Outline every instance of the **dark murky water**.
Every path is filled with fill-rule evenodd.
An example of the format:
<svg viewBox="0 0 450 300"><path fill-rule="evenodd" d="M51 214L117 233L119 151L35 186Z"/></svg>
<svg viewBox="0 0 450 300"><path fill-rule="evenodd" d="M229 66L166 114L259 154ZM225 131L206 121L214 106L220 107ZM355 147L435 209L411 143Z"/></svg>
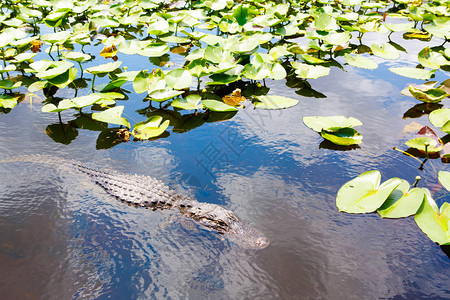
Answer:
<svg viewBox="0 0 450 300"><path fill-rule="evenodd" d="M450 297L450 261L443 251L423 234L412 219L384 220L375 215L352 215L339 213L335 205L335 195L342 184L364 171L378 168L385 179L397 176L412 182L418 174L424 178L420 185L430 188L439 205L450 198L437 181L437 171L447 168L439 161L429 161L422 172L415 160L392 150L393 145L405 149L403 143L413 135L403 133L404 126L414 122L429 125L427 116L415 119L401 117L418 101L399 94L408 83L421 82L395 75L386 70L391 64L381 61L378 71L367 71L346 66L346 72L333 67L330 76L311 81L312 87L328 97L321 99L300 97L283 82L269 82L271 93L300 99L299 105L283 111L260 111L247 107L229 121L209 123L183 134L171 132L169 138L146 142L130 142L105 150L95 150L98 132L79 129L77 138L68 145L53 142L45 133L47 125L58 122L56 114L42 114L40 104L21 103L8 114L0 116L0 149L2 158L20 154L43 153L61 157L70 157L98 167L158 177L181 193L194 196L200 201L221 204L265 233L271 239L271 246L261 251L245 250L187 221L173 212L138 209L121 204L86 179L45 166L27 163L0 164L0 299L65 299L78 298L147 299L151 298L190 299L371 299L383 298L404 299L442 299ZM349 151L330 150L320 136L302 124L302 117L312 115L343 115L356 117L365 124L357 130L365 137L360 149ZM405 42L409 48L400 63L407 64L409 55L415 56L423 45ZM137 100L135 107L127 107L127 115L132 119L136 110L147 105ZM438 81L446 79L445 74L439 73ZM71 114L63 115L63 119L70 119Z"/></svg>

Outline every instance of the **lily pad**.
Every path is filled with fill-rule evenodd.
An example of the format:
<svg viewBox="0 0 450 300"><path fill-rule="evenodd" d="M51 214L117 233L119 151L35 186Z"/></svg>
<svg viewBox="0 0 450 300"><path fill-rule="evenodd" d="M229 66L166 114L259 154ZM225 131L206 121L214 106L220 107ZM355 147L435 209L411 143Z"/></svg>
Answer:
<svg viewBox="0 0 450 300"><path fill-rule="evenodd" d="M375 69L379 66L376 62L371 59L357 54L353 56L347 53L344 56L348 64L353 66L356 67L367 69Z"/></svg>
<svg viewBox="0 0 450 300"><path fill-rule="evenodd" d="M423 152L427 151L425 149L427 148L428 153L435 153L441 151L443 148L443 144L435 139L428 137L419 137L410 140L405 143L408 147L414 148Z"/></svg>
<svg viewBox="0 0 450 300"><path fill-rule="evenodd" d="M421 205L424 199L425 193L426 188L414 188L409 191L410 185L406 180L401 180L402 183L391 193L384 204L377 210L382 218L404 218L413 215L417 212Z"/></svg>
<svg viewBox="0 0 450 300"><path fill-rule="evenodd" d="M168 128L170 121L168 120L164 121L161 125L162 117L157 115L149 117L146 121L142 122L136 123L131 134L135 137L142 140L151 138L156 137L162 134Z"/></svg>
<svg viewBox="0 0 450 300"><path fill-rule="evenodd" d="M205 107L212 111L222 112L231 111L237 111L237 108L219 101L210 99L206 99L201 101L204 107Z"/></svg>
<svg viewBox="0 0 450 300"><path fill-rule="evenodd" d="M441 66L450 64L450 62L440 53L433 51L428 47L426 47L420 51L418 55L418 59L421 64L425 67L427 67L433 69L439 69Z"/></svg>
<svg viewBox="0 0 450 300"><path fill-rule="evenodd" d="M300 102L297 100L292 98L280 96L268 95L270 96L255 96L255 97L258 101L254 103L255 107L261 109L271 110L278 109L282 109L291 107L296 105Z"/></svg>
<svg viewBox="0 0 450 300"><path fill-rule="evenodd" d="M409 91L414 98L423 102L430 103L435 103L439 102L447 97L448 95L443 89L437 88L426 89L422 89L418 86L409 85Z"/></svg>
<svg viewBox="0 0 450 300"><path fill-rule="evenodd" d="M17 99L11 95L3 94L1 95L0 96L0 107L9 109L14 108L17 103Z"/></svg>
<svg viewBox="0 0 450 300"><path fill-rule="evenodd" d="M189 88L192 83L193 79L192 76L188 70L179 68L181 69L178 69L172 70L165 75L165 80L167 84L167 86L171 87L175 89L182 89Z"/></svg>
<svg viewBox="0 0 450 300"><path fill-rule="evenodd" d="M303 121L306 126L317 132L321 132L323 130L329 131L333 131L338 130L342 128L349 128L362 125L362 122L355 118L351 117L348 118L344 116L327 116L323 117L319 116L310 116L305 118L304 116Z"/></svg>
<svg viewBox="0 0 450 300"><path fill-rule="evenodd" d="M58 107L54 104L50 103L43 106L41 110L43 111L41 112L59 112L73 108L74 104L71 100L67 99L63 99L58 103Z"/></svg>
<svg viewBox="0 0 450 300"><path fill-rule="evenodd" d="M110 108L104 111L97 113L93 113L92 116L93 119L99 121L107 123L121 125L130 128L130 125L127 119L123 117L121 117L122 111L123 113L124 106L115 106L117 107Z"/></svg>
<svg viewBox="0 0 450 300"><path fill-rule="evenodd" d="M346 146L352 145L359 144L362 142L362 136L359 132L352 128L342 128L332 132L323 130L321 132L321 136L326 139L334 143L334 144Z"/></svg>
<svg viewBox="0 0 450 300"><path fill-rule="evenodd" d="M153 91L148 95L150 99L158 102L162 102L168 100L184 93L185 92L181 91L174 90L170 88L166 88L164 89L160 89Z"/></svg>
<svg viewBox="0 0 450 300"><path fill-rule="evenodd" d="M450 204L445 201L439 210L434 200L426 194L425 199L422 204L415 216L415 222L419 227L432 241L441 245L450 245L450 228L449 224L450 220Z"/></svg>
<svg viewBox="0 0 450 300"><path fill-rule="evenodd" d="M295 61L294 61L290 63L294 69L297 76L297 77L305 79L316 79L323 76L327 76L330 72L330 68L321 66L315 66L297 62Z"/></svg>
<svg viewBox="0 0 450 300"><path fill-rule="evenodd" d="M171 104L172 106L177 108L189 110L202 109L203 107L202 103L201 102L201 97L200 95L192 94L193 95L189 95L185 98L179 99L174 100Z"/></svg>
<svg viewBox="0 0 450 300"><path fill-rule="evenodd" d="M450 119L450 109L448 108L443 108L432 111L429 115L429 119L431 123L432 124L437 127L443 127L445 123L447 123Z"/></svg>
<svg viewBox="0 0 450 300"><path fill-rule="evenodd" d="M117 61L117 62L108 63L92 67L89 68L85 70L87 72L94 75L100 74L104 74L115 71L122 63L121 61Z"/></svg>
<svg viewBox="0 0 450 300"><path fill-rule="evenodd" d="M428 80L434 74L435 70L431 71L428 70L409 67L392 67L388 69L394 73L398 75L410 78L425 80Z"/></svg>
<svg viewBox="0 0 450 300"><path fill-rule="evenodd" d="M439 181L449 192L450 190L450 172L446 171L439 171L438 176Z"/></svg>
<svg viewBox="0 0 450 300"><path fill-rule="evenodd" d="M372 53L377 56L382 58L394 60L399 58L400 57L400 53L399 52L395 47L388 43L382 43L381 47L377 44L373 43L371 47Z"/></svg>
<svg viewBox="0 0 450 300"><path fill-rule="evenodd" d="M401 180L398 178L392 178L384 182L380 186L381 174L378 170L371 170L363 173L343 185L339 190L336 199L336 204L339 210L349 213L367 213L376 211L386 200L391 193L401 184Z"/></svg>

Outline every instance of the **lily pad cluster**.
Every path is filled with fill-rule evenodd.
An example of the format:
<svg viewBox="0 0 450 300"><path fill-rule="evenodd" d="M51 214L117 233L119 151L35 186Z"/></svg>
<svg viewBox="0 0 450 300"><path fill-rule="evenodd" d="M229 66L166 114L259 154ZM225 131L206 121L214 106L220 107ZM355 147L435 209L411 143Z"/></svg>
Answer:
<svg viewBox="0 0 450 300"><path fill-rule="evenodd" d="M42 92L46 104L43 111L59 113L71 109L90 109L94 119L103 110L114 107L117 100L126 101L129 91L123 87L131 84L134 93L144 96L141 100L160 103L160 117L175 129L178 125L165 117L167 111L205 111L229 113L245 106L231 104L223 98L239 87L243 96L258 109L284 109L297 104L299 100L275 95L268 95L269 89L264 86L264 80L286 80L288 86L299 87L298 94L320 96L307 81L328 75L332 67L342 68L344 63L357 68L375 69L379 66L370 56L391 60L399 58L404 49L391 40L387 43L363 46L363 35L368 32L387 33L404 32L403 38L426 40L434 37L447 41L449 34L448 6L444 0L419 3L412 1L377 2L349 1L318 1L298 2L202 0L194 2L168 2L160 0L112 1L77 0L73 1L39 0L7 0L0 3L0 57L2 61L0 87L6 91L0 99L0 111L7 112L23 99L24 88L30 93ZM449 63L449 51L443 47L425 48L418 55L419 68L400 67L391 69L395 74L428 80L438 69L447 70ZM324 130L322 136L336 143L357 144L361 138L355 130L348 127L335 130ZM120 61L127 56L147 57L149 65L131 71ZM92 64L96 55L114 61L83 68L86 63ZM58 89L74 89L74 96L70 98L56 96ZM444 95L430 91L421 91L434 101ZM145 109L146 118L153 116L155 110ZM111 92L123 95L111 97ZM78 96L78 90L83 90L82 97ZM206 120L215 119L205 115Z"/></svg>
<svg viewBox="0 0 450 300"><path fill-rule="evenodd" d="M345 146L360 144L362 141L362 135L351 127L363 125L357 118L350 117L348 118L344 116L330 116L326 117L314 116L310 116L308 117L304 117L303 120L304 124L313 130L317 132L324 138L330 141L335 144Z"/></svg>
<svg viewBox="0 0 450 300"><path fill-rule="evenodd" d="M383 218L405 218L414 215L415 221L421 230L433 241L441 245L450 245L450 204L446 202L439 208L433 199L430 192L427 188L422 188L416 187L417 182L412 188L406 180L398 178L390 178L381 184L381 173L376 170L363 172L357 177L344 184L337 193L336 200L336 204L339 210L348 213L369 213L376 212ZM448 190L450 190L450 172L444 171L440 171L438 176L441 184Z"/></svg>

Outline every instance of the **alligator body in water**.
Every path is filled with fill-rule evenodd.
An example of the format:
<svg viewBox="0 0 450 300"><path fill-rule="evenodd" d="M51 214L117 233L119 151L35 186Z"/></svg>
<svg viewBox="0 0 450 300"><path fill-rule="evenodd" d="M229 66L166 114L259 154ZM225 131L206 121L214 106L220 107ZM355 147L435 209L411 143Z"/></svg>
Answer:
<svg viewBox="0 0 450 300"><path fill-rule="evenodd" d="M66 167L80 172L89 176L91 180L103 188L106 192L122 201L138 207L150 208L154 210L161 209L177 209L184 215L192 219L196 222L217 232L225 235L233 242L245 248L252 249L261 249L269 246L269 240L259 231L247 223L239 219L233 212L215 204L206 203L202 203L188 197L183 196L179 194L159 180L148 176L127 174L113 171L104 171L82 165L80 162L43 155L26 155L0 160L0 163L21 161L48 164L54 165L60 167Z"/></svg>

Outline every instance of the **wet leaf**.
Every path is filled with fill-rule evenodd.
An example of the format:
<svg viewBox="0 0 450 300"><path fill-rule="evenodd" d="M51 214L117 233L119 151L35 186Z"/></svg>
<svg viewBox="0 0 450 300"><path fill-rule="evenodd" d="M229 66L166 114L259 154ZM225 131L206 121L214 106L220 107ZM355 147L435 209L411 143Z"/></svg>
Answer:
<svg viewBox="0 0 450 300"><path fill-rule="evenodd" d="M421 64L425 67L427 67L433 69L439 69L441 66L450 64L450 62L441 54L437 52L433 51L428 47L426 47L420 51L418 55L418 59Z"/></svg>
<svg viewBox="0 0 450 300"><path fill-rule="evenodd" d="M191 110L202 109L203 107L202 103L201 102L201 96L196 94L192 94L185 97L186 98L178 99L175 100L170 104L174 107L182 109Z"/></svg>
<svg viewBox="0 0 450 300"><path fill-rule="evenodd" d="M428 154L429 153L435 153L441 151L443 148L443 144L435 139L430 137L419 137L410 140L405 143L408 147L414 148L419 150L423 152L425 152L425 148L427 147Z"/></svg>
<svg viewBox="0 0 450 300"><path fill-rule="evenodd" d="M233 91L231 95L227 95L222 98L222 99L224 102L225 103L232 106L239 106L241 103L242 102L246 101L246 98L241 95L241 90L238 88Z"/></svg>
<svg viewBox="0 0 450 300"><path fill-rule="evenodd" d="M378 45L374 43L373 45L372 43L371 49L374 55L387 59L391 59L392 60L397 59L401 56L399 52L395 47L388 43L383 43L381 47Z"/></svg>
<svg viewBox="0 0 450 300"><path fill-rule="evenodd" d="M237 111L237 108L234 107L219 101L210 99L206 99L201 101L204 107L207 108L212 111L220 112L233 111Z"/></svg>
<svg viewBox="0 0 450 300"><path fill-rule="evenodd" d="M110 108L104 111L97 113L93 113L92 116L93 119L99 121L111 124L115 124L124 126L130 129L130 125L127 119L123 117L121 117L122 111L123 113L124 106L115 106L117 107Z"/></svg>
<svg viewBox="0 0 450 300"><path fill-rule="evenodd" d="M328 131L322 130L321 132L321 136L326 139L338 145L344 145L344 146L360 144L362 141L362 135L354 129L352 128L343 128L333 131Z"/></svg>
<svg viewBox="0 0 450 300"><path fill-rule="evenodd" d="M392 178L384 182L380 186L381 176L379 171L374 170L372 171L364 172L357 177L344 184L339 190L336 199L336 204L339 210L349 213L366 213L373 212L379 208L386 200L391 193L400 185L401 181L399 178Z"/></svg>
<svg viewBox="0 0 450 300"><path fill-rule="evenodd" d="M323 76L327 76L330 72L330 68L321 66L317 66L309 65L301 63L294 61L290 63L295 70L295 74L300 78L307 79L316 79Z"/></svg>
<svg viewBox="0 0 450 300"><path fill-rule="evenodd" d="M443 90L438 88L434 88L425 90L420 89L420 87L410 85L409 87L409 91L414 98L423 102L431 103L435 103L439 102L447 97L449 95Z"/></svg>
<svg viewBox="0 0 450 300"><path fill-rule="evenodd" d="M353 66L356 67L367 69L375 69L379 66L376 62L369 58L365 57L361 55L355 54L355 56L349 55L351 54L346 53L344 56L348 64Z"/></svg>
<svg viewBox="0 0 450 300"><path fill-rule="evenodd" d="M439 171L438 176L439 181L449 192L450 190L450 172L446 171Z"/></svg>
<svg viewBox="0 0 450 300"><path fill-rule="evenodd" d="M121 61L116 61L118 62L113 62L96 66L92 67L89 68L85 70L87 72L94 75L100 74L104 74L112 72L116 70L122 63Z"/></svg>
<svg viewBox="0 0 450 300"><path fill-rule="evenodd" d="M404 218L413 215L417 212L421 205L424 199L426 189L422 188L414 188L410 190L410 184L405 180L401 180L401 184L392 192L384 203L377 211L382 218Z"/></svg>
<svg viewBox="0 0 450 300"><path fill-rule="evenodd" d="M448 108L443 108L432 111L429 115L429 119L431 123L432 124L437 127L443 127L445 123L447 123L450 119L450 109Z"/></svg>
<svg viewBox="0 0 450 300"><path fill-rule="evenodd" d="M446 245L450 244L450 228L449 224L450 220L450 206L448 202L444 202L439 210L434 200L427 194L425 198L415 217L415 222L419 227L432 241L437 243L441 245Z"/></svg>
<svg viewBox="0 0 450 300"><path fill-rule="evenodd" d="M163 89L160 89L153 91L148 95L150 99L154 101L161 102L168 100L177 96L183 94L183 91L179 91L171 89L172 88L167 88Z"/></svg>
<svg viewBox="0 0 450 300"><path fill-rule="evenodd" d="M42 107L42 112L59 112L73 108L74 104L71 100L67 99L62 99L58 104L58 106L52 103L47 104Z"/></svg>
<svg viewBox="0 0 450 300"><path fill-rule="evenodd" d="M323 130L328 131L334 131L338 130L342 128L349 128L362 125L362 124L358 119L351 117L348 118L344 116L328 116L324 117L316 116L310 116L305 118L304 116L303 121L306 126L319 133Z"/></svg>
<svg viewBox="0 0 450 300"><path fill-rule="evenodd" d="M401 76L412 78L416 79L427 80L432 76L435 71L428 71L428 70L409 67L392 67L388 69L394 73Z"/></svg>
<svg viewBox="0 0 450 300"><path fill-rule="evenodd" d="M165 75L165 79L167 86L171 87L175 89L182 89L189 88L192 83L193 79L192 76L188 70L179 68L181 69L176 69L172 70Z"/></svg>
<svg viewBox="0 0 450 300"><path fill-rule="evenodd" d="M5 94L1 94L0 97L0 107L9 109L14 108L17 103L17 99L14 96Z"/></svg>
<svg viewBox="0 0 450 300"><path fill-rule="evenodd" d="M148 139L159 136L168 128L170 121L168 120L164 121L161 125L162 120L163 120L161 116L156 115L149 117L146 121L137 123L135 124L131 133L134 137L143 140Z"/></svg>
<svg viewBox="0 0 450 300"><path fill-rule="evenodd" d="M271 110L276 109L282 109L291 107L296 105L300 102L298 100L287 97L279 96L269 95L267 96L255 96L255 97L258 101L259 102L254 102L255 107L261 109Z"/></svg>

